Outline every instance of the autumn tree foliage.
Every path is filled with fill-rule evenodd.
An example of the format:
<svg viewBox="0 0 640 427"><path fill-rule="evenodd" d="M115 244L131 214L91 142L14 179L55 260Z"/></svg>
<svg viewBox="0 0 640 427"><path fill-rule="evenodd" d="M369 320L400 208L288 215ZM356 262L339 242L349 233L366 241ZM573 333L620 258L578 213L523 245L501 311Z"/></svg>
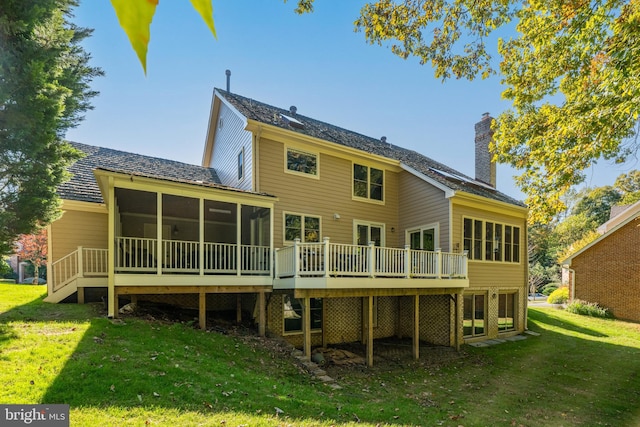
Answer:
<svg viewBox="0 0 640 427"><path fill-rule="evenodd" d="M494 124L495 140L491 147L498 161L509 164L523 172L515 180L527 197L526 202L531 208L530 223L548 222L566 208L562 195L585 180L584 170L602 159L621 161L637 150L636 141L640 108L640 0L539 0L535 1L509 0L403 0L379 0L365 3L354 24L357 31L363 32L367 43L390 45L392 52L402 58L417 57L422 64L431 64L436 78L486 78L498 73L505 88L501 95L512 102L512 108L499 115ZM111 0L121 23L144 67L151 21L157 2L145 0ZM190 0L214 34L211 0ZM296 0L296 13L312 13L315 0ZM513 32L513 37L501 38Z"/></svg>
<svg viewBox="0 0 640 427"><path fill-rule="evenodd" d="M512 102L512 108L502 113L494 122L495 140L492 149L498 161L509 164L522 171L515 181L527 196L531 223L549 221L565 207L561 196L573 186L584 181L586 169L601 159L621 161L637 150L636 140L640 102L640 0L577 0L563 1L541 0L531 2L511 0L442 0L438 1L410 0L399 1L377 0L364 5L354 25L371 44L389 44L393 53L403 58L416 57L424 64L432 64L436 78L485 78L498 73L505 88L502 96ZM299 0L296 12L301 13L312 11L314 0ZM499 38L514 30L513 38Z"/></svg>
<svg viewBox="0 0 640 427"><path fill-rule="evenodd" d="M48 251L47 248L47 234L46 229L42 228L37 233L31 234L24 234L20 236L16 243L16 249L15 253L24 261L28 261L32 263L34 267L34 284L36 284L39 276L39 269L46 264Z"/></svg>

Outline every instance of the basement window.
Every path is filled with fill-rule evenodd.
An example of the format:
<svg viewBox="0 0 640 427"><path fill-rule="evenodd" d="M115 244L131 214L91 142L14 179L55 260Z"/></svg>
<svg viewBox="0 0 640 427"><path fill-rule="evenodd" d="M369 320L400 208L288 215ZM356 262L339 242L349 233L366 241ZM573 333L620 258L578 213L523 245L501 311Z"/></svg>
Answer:
<svg viewBox="0 0 640 427"><path fill-rule="evenodd" d="M293 333L302 332L303 311L301 302L290 294L283 295L283 307L284 333ZM310 298L310 305L311 331L322 330L322 314L323 306L321 298Z"/></svg>

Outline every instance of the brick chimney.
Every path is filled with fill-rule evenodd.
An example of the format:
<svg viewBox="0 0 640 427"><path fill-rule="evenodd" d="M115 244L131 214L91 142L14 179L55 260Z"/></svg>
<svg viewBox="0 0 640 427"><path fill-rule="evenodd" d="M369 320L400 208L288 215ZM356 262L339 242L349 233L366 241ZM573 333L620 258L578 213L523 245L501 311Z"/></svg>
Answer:
<svg viewBox="0 0 640 427"><path fill-rule="evenodd" d="M475 179L496 188L496 164L492 160L492 156L489 150L489 143L492 141L493 133L491 126L493 119L488 113L484 113L481 120L475 124Z"/></svg>

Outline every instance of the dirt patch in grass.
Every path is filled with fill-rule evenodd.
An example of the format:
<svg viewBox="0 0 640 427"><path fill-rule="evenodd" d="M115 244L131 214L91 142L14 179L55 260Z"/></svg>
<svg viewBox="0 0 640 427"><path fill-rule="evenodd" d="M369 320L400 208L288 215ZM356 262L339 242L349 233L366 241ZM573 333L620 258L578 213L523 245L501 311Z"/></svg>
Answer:
<svg viewBox="0 0 640 427"><path fill-rule="evenodd" d="M390 337L374 340L374 366L366 367L366 345L359 342L333 344L328 347L329 350L340 350L354 355L353 362L334 363L329 356L318 366L330 376L337 379L354 374L365 373L369 374L407 368L415 369L442 366L467 357L466 351L457 351L451 347L439 346L420 341L420 360L414 360L412 352L413 344L411 338ZM235 311L229 312L207 312L207 331L229 335L239 339L249 346L266 350L274 357L289 357L293 363L300 363L293 355L295 348L281 337L259 337L257 327L251 321L235 322ZM182 323L199 329L197 310L178 307L173 305L145 301L135 307L135 310L127 314L120 314L120 318L134 317L152 322L171 323Z"/></svg>

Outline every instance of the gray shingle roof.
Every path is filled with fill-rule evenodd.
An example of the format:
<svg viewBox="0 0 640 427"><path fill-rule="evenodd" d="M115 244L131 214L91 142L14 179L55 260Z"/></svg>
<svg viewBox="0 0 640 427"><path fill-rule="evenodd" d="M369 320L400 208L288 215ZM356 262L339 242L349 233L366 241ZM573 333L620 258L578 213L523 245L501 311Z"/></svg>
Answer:
<svg viewBox="0 0 640 427"><path fill-rule="evenodd" d="M100 169L166 180L209 186L223 187L214 169L158 158L125 152L107 148L93 146L75 142L69 142L73 146L87 155L79 160L68 169L73 175L70 181L63 183L58 189L58 194L62 199L102 203L103 199L92 170Z"/></svg>
<svg viewBox="0 0 640 427"><path fill-rule="evenodd" d="M526 206L521 202L497 190L481 184L474 179L430 158L415 151L407 149L317 120L254 100L218 88L214 89L248 119L275 126L366 152L397 160L445 186L455 191L462 191L495 200L519 206ZM293 118L304 125L302 126L286 118Z"/></svg>

